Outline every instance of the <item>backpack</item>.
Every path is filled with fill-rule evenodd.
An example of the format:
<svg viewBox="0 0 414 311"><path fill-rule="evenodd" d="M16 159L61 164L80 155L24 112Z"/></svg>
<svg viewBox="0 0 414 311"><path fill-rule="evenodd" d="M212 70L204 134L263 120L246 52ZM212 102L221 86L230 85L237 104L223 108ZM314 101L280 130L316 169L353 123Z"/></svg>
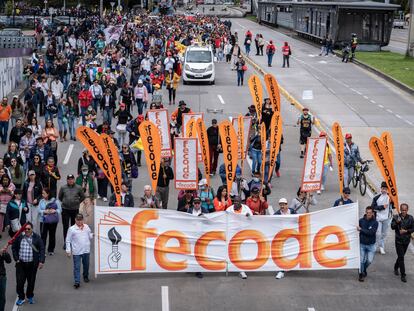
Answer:
<svg viewBox="0 0 414 311"><path fill-rule="evenodd" d="M49 214L44 214L43 218L43 222L46 223L51 224L58 223L59 221L59 214L56 212L57 213ZM45 210L49 209L53 209L56 211L57 211L58 207L55 199L53 201L48 203L46 206Z"/></svg>

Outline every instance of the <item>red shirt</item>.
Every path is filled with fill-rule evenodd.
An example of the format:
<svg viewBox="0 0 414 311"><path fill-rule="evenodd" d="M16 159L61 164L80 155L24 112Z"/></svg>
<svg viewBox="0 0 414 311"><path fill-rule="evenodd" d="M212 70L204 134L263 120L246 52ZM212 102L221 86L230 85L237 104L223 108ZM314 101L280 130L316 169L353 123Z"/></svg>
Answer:
<svg viewBox="0 0 414 311"><path fill-rule="evenodd" d="M249 197L246 201L246 205L250 208L253 213L254 214L263 215L265 214L265 210L268 208L268 204L267 201L263 201L263 203L258 197L257 200L252 198L253 197Z"/></svg>

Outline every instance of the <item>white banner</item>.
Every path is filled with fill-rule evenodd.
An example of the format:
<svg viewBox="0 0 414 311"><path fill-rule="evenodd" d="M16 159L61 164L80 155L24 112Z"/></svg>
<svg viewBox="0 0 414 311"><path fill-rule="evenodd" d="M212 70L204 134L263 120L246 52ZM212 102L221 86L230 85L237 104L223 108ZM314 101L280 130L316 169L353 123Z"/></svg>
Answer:
<svg viewBox="0 0 414 311"><path fill-rule="evenodd" d="M360 264L359 255L359 235L356 227L358 223L358 203L336 207L301 215L277 216L249 216L219 212L199 216L170 210L109 207L95 206L95 260L96 274L151 272L195 272L248 271L311 270L358 269Z"/></svg>
<svg viewBox="0 0 414 311"><path fill-rule="evenodd" d="M6 57L4 58L0 58L0 98L7 97L14 89L18 87L19 83L22 81L23 71L23 61L22 57Z"/></svg>
<svg viewBox="0 0 414 311"><path fill-rule="evenodd" d="M303 172L302 179L302 184L301 189L306 192L320 190L321 187L322 177L324 166L324 160L327 141L323 136L322 138L308 138Z"/></svg>
<svg viewBox="0 0 414 311"><path fill-rule="evenodd" d="M158 128L160 133L161 141L161 156L168 158L172 156L172 151L170 131L168 115L168 111L165 109L156 109L152 110L148 110L148 117L149 121L153 122Z"/></svg>
<svg viewBox="0 0 414 311"><path fill-rule="evenodd" d="M244 136L243 134L244 142L243 146L244 148L244 155L243 159L247 159L246 158L248 151L248 147L250 136L251 125L252 117L248 116L244 116L243 119L243 130ZM238 133L238 119L236 118L232 118L232 123L236 133ZM238 152L239 156L239 159L241 159L240 154L240 147Z"/></svg>
<svg viewBox="0 0 414 311"><path fill-rule="evenodd" d="M181 138L177 137L174 142L175 150L174 164L175 170L175 189L197 189L198 181L198 176L197 159L196 155L198 151L197 138Z"/></svg>
<svg viewBox="0 0 414 311"><path fill-rule="evenodd" d="M183 120L182 125L182 131L183 137L187 137L186 129L187 125L188 122L192 119L196 120L199 118L203 119L204 121L204 117L203 113L183 113L182 116ZM194 128L194 132L195 136L193 137L196 137L198 142L198 147L197 160L198 162L202 162L202 156L201 151L202 149L199 141L198 140L197 130L198 129Z"/></svg>

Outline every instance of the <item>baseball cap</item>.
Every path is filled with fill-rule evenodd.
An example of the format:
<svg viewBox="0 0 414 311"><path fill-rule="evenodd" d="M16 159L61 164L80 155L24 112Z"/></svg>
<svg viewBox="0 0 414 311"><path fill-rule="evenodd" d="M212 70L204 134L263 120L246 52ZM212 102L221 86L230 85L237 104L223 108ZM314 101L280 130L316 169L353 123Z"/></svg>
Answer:
<svg viewBox="0 0 414 311"><path fill-rule="evenodd" d="M326 137L327 135L327 133L323 131L321 133L320 131L319 137Z"/></svg>
<svg viewBox="0 0 414 311"><path fill-rule="evenodd" d="M199 183L197 184L200 186L208 185L207 184L207 180L205 179L201 179Z"/></svg>
<svg viewBox="0 0 414 311"><path fill-rule="evenodd" d="M252 190L253 195L254 194L258 194L260 191L260 189L256 187L255 186Z"/></svg>
<svg viewBox="0 0 414 311"><path fill-rule="evenodd" d="M198 197L194 198L193 200L194 204L196 202L201 202L201 199Z"/></svg>
<svg viewBox="0 0 414 311"><path fill-rule="evenodd" d="M381 183L381 188L388 188L388 186L386 182L384 181L382 182Z"/></svg>
<svg viewBox="0 0 414 311"><path fill-rule="evenodd" d="M351 194L351 191L349 187L344 187L343 192L343 193L347 194Z"/></svg>
<svg viewBox="0 0 414 311"><path fill-rule="evenodd" d="M68 176L67 174L67 179L74 179L75 178L73 174L69 174Z"/></svg>
<svg viewBox="0 0 414 311"><path fill-rule="evenodd" d="M352 134L348 133L345 135L345 139L347 139L352 138Z"/></svg>
<svg viewBox="0 0 414 311"><path fill-rule="evenodd" d="M282 203L287 204L288 202L286 198L282 198L279 200L279 204Z"/></svg>
<svg viewBox="0 0 414 311"><path fill-rule="evenodd" d="M179 103L179 106L184 106L182 105L186 106L186 103L185 102L181 100Z"/></svg>

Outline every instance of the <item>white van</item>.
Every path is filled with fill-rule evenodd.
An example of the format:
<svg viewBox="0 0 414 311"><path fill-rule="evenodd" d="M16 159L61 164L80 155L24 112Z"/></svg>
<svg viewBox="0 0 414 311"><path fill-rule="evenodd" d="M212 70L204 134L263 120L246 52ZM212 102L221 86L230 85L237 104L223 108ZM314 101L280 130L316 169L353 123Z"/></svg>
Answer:
<svg viewBox="0 0 414 311"><path fill-rule="evenodd" d="M214 57L213 52L211 47L207 46L189 46L186 50L184 57L183 66L183 83L186 84L190 82L202 81L207 82L211 84L215 84L215 70Z"/></svg>

